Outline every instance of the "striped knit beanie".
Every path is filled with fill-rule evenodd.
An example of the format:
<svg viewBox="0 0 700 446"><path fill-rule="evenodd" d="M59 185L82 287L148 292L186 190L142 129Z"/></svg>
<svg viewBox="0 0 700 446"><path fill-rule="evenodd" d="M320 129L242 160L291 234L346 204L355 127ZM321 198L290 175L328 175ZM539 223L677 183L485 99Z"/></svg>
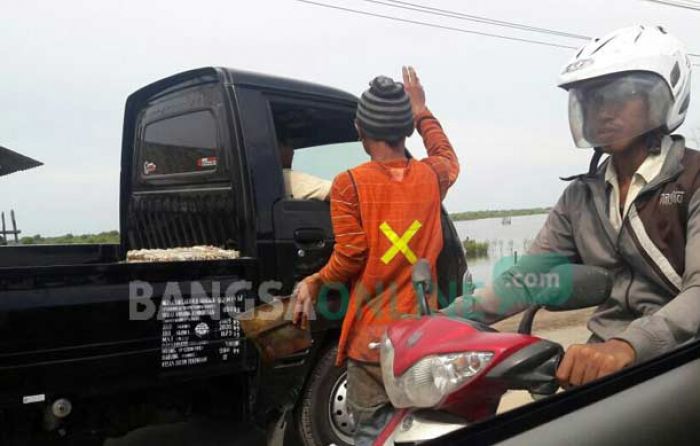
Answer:
<svg viewBox="0 0 700 446"><path fill-rule="evenodd" d="M366 136L373 139L385 141L397 141L412 134L414 129L414 119L409 98L404 89L403 85L386 76L379 76L370 81L370 88L363 93L359 102L356 114L358 125Z"/></svg>

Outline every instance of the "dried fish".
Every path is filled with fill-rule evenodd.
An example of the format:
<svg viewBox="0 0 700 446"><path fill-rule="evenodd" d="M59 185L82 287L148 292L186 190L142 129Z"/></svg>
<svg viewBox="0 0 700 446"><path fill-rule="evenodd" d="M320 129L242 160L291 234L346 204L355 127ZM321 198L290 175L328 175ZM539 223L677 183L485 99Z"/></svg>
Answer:
<svg viewBox="0 0 700 446"><path fill-rule="evenodd" d="M223 260L236 259L240 258L240 252L235 250L227 250L213 246L206 245L185 247L179 247L167 249L150 249L132 250L127 253L127 263L154 262L198 261L201 260Z"/></svg>

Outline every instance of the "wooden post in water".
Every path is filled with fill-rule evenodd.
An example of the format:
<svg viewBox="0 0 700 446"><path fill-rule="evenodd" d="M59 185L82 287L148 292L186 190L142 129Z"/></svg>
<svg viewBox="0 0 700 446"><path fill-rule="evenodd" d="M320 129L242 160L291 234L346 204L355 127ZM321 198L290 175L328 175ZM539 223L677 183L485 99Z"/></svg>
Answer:
<svg viewBox="0 0 700 446"><path fill-rule="evenodd" d="M13 230L15 243L18 243L18 235L20 231L17 230L17 229L14 210L10 210L11 216L12 228Z"/></svg>
<svg viewBox="0 0 700 446"><path fill-rule="evenodd" d="M2 225L2 231L0 235L2 235L2 239L0 242L0 244L4 245L7 244L6 229L5 216L4 212L0 213Z"/></svg>
<svg viewBox="0 0 700 446"><path fill-rule="evenodd" d="M13 234L15 243L19 243L19 235L21 231L17 229L16 220L14 210L10 210L10 217L11 229L8 229L6 220L4 212L0 212L0 221L1 225L0 234L0 245L5 245L9 244L8 236Z"/></svg>

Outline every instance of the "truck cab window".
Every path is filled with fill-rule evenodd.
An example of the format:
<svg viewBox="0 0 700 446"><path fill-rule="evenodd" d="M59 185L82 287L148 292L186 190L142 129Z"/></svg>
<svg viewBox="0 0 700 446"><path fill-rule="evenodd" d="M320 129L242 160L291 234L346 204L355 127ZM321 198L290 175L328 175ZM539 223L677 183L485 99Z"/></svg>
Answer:
<svg viewBox="0 0 700 446"><path fill-rule="evenodd" d="M336 175L360 164L370 160L360 141L349 142L304 148L295 150L294 161L293 159L292 168L327 180L333 180Z"/></svg>
<svg viewBox="0 0 700 446"><path fill-rule="evenodd" d="M211 87L175 93L165 104L177 104L177 106L147 109L139 123L140 128L134 174L140 181L141 194L134 194L129 198L127 229L128 250L186 248L203 245L208 245L228 249L238 249L240 238L235 202L236 190L225 175L224 147L219 118L205 101L194 108L181 105L205 97L215 101ZM217 184L217 188L213 190L197 187L203 183ZM163 115L164 108L170 115Z"/></svg>
<svg viewBox="0 0 700 446"><path fill-rule="evenodd" d="M143 178L152 176L204 172L216 170L218 159L217 126L214 115L210 111L202 110L176 116L157 121L149 124L144 128L141 150L141 167Z"/></svg>
<svg viewBox="0 0 700 446"><path fill-rule="evenodd" d="M337 174L369 159L359 142L354 127L354 106L322 104L297 103L289 100L271 102L271 110L274 123L280 162L284 179L286 197L297 199L314 199L327 200L332 180Z"/></svg>

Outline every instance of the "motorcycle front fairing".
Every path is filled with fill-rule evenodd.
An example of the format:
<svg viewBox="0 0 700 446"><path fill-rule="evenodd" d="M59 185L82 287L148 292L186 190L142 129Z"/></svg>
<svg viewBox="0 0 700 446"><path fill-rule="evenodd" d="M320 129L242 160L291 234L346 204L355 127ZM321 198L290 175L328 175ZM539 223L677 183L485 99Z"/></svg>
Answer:
<svg viewBox="0 0 700 446"><path fill-rule="evenodd" d="M515 352L541 340L532 336L510 333L500 333L490 328L464 320L435 315L418 319L399 321L388 328L380 350L384 382L394 407L430 408L448 410L464 417L473 414L477 416L497 405L507 388L496 380L492 382L484 382L485 376L493 367ZM462 398L462 391L474 392L474 398Z"/></svg>
<svg viewBox="0 0 700 446"><path fill-rule="evenodd" d="M559 345L533 336L513 333L501 333L487 326L470 321L438 315L409 319L392 324L388 329L380 347L382 371L385 387L394 407L399 409L377 444L383 444L389 440L399 443L410 443L436 438L495 414L502 396L507 390L516 389L536 390L548 386L552 387L553 372L563 351Z"/></svg>

